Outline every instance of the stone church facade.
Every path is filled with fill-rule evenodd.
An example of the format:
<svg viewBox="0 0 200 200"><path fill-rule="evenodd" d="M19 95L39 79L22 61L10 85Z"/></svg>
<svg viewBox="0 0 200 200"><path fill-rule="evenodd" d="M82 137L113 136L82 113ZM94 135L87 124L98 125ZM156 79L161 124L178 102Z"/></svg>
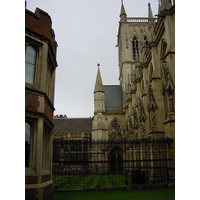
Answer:
<svg viewBox="0 0 200 200"><path fill-rule="evenodd" d="M174 181L175 154L175 1L161 0L159 4L158 14L156 18L153 15L150 4L148 4L148 17L127 17L124 5L121 5L120 20L118 32L118 43L119 75L119 85L103 85L99 63L97 72L96 81L94 89L94 114L91 125L91 131L89 131L88 139L87 160L89 161L87 169L89 173L125 172L130 174L133 169L140 168L147 171L150 182L154 182L156 175L156 170L158 167L167 169L166 179L169 181ZM70 129L64 135L60 134L60 138L68 138L68 146L70 143L69 135ZM80 129L80 140L84 141L83 134ZM58 133L54 134L54 138L58 138ZM70 146L66 149L70 152ZM70 163L70 157L68 157L68 163ZM54 118L54 122L59 119Z"/></svg>
<svg viewBox="0 0 200 200"><path fill-rule="evenodd" d="M94 93L94 116L92 128L92 140L107 140L112 139L116 140L125 139L132 139L136 140L144 138L169 138L173 139L172 147L173 157L173 162L175 165L175 1L162 0L159 4L158 17L154 19L150 4L148 4L148 18L142 18L140 17L128 18L123 3L121 7L120 19L118 35L119 74L120 85L103 85L99 67L98 69Z"/></svg>

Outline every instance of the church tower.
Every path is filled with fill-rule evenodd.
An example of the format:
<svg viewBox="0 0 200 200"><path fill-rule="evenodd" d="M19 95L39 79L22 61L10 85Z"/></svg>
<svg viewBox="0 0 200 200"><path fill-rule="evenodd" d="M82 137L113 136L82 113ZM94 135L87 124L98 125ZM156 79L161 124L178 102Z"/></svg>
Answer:
<svg viewBox="0 0 200 200"><path fill-rule="evenodd" d="M159 132L159 137L164 137L164 127L163 123L164 119L163 97L160 91L161 85L160 68L158 64L160 61L158 52L155 46L161 38L156 38L155 32L156 22L156 18L154 18L150 3L148 3L148 17L127 17L127 15L123 3L121 5L120 17L120 21L118 33L118 43L120 84L123 90L123 107L125 115L125 135L128 137L137 139L150 136L157 137Z"/></svg>

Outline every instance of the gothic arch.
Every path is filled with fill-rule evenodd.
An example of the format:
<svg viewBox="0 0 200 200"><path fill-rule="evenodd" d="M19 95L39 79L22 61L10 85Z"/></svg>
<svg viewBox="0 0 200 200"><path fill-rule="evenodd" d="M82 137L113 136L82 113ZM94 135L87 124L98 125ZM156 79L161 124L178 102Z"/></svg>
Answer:
<svg viewBox="0 0 200 200"><path fill-rule="evenodd" d="M28 46L31 46L33 49L34 47L34 49L36 52L36 59L40 58L39 57L40 49L40 45L36 43L34 43L30 41L26 41L25 51L25 55L26 55L26 51Z"/></svg>
<svg viewBox="0 0 200 200"><path fill-rule="evenodd" d="M115 173L118 172L118 173L123 172L123 150L118 146L117 146L113 148L110 153L110 171Z"/></svg>
<svg viewBox="0 0 200 200"><path fill-rule="evenodd" d="M161 60L164 61L166 53L167 47L167 43L165 39L163 38L161 43L160 56Z"/></svg>
<svg viewBox="0 0 200 200"><path fill-rule="evenodd" d="M175 87L174 88L174 84L172 80L170 78L167 83L166 87L168 90L172 90L173 91Z"/></svg>
<svg viewBox="0 0 200 200"><path fill-rule="evenodd" d="M147 46L149 42L149 40L146 33L144 33L144 45Z"/></svg>
<svg viewBox="0 0 200 200"><path fill-rule="evenodd" d="M133 57L134 60L139 60L140 57L139 52L139 41L137 37L135 36L137 35L134 35L132 41L132 51L133 55L132 53Z"/></svg>
<svg viewBox="0 0 200 200"><path fill-rule="evenodd" d="M112 133L113 129L112 131L114 123L117 123L119 126L122 139L123 137L123 128L121 120L117 117L114 117L110 122L108 128L109 137L112 139Z"/></svg>

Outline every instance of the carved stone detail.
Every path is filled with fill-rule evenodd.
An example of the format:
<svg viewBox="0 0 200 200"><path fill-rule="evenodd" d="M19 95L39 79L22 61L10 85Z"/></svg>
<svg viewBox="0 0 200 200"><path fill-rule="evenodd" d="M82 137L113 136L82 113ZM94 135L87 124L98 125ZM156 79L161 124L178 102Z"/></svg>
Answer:
<svg viewBox="0 0 200 200"><path fill-rule="evenodd" d="M146 119L145 110L144 109L143 102L141 99L139 102L139 121L145 121Z"/></svg>
<svg viewBox="0 0 200 200"><path fill-rule="evenodd" d="M162 81L163 89L168 89L168 87L170 84L173 89L175 88L175 84L174 84L170 70L167 62L161 62L161 73Z"/></svg>
<svg viewBox="0 0 200 200"><path fill-rule="evenodd" d="M134 123L134 128L137 129L138 129L139 125L138 122L137 113L135 109L134 110L134 115L133 113Z"/></svg>
<svg viewBox="0 0 200 200"><path fill-rule="evenodd" d="M154 95L153 90L151 85L149 85L148 88L148 111L152 110L156 110L157 106L157 104L156 104Z"/></svg>

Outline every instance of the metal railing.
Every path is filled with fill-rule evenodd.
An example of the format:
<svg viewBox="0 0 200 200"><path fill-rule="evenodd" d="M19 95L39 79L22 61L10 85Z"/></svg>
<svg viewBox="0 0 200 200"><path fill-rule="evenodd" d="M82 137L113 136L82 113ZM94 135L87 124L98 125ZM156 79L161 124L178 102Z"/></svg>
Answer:
<svg viewBox="0 0 200 200"><path fill-rule="evenodd" d="M174 168L172 160L171 145L172 140L170 139L155 140L147 139L140 140L96 141L91 141L87 143L87 149L82 143L82 150L76 151L81 147L75 146L71 152L71 140L66 140L54 141L53 152L53 165L52 178L54 191L72 191L95 190L118 189L122 189L127 186L132 187L139 184L166 184L174 181Z"/></svg>

